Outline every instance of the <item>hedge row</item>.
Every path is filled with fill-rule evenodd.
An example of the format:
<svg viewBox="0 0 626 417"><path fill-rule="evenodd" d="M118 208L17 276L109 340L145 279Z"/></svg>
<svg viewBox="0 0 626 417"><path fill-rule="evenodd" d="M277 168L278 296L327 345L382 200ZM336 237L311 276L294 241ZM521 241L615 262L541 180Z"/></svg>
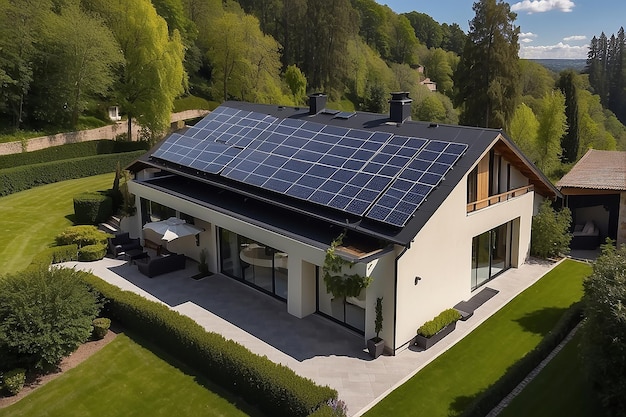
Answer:
<svg viewBox="0 0 626 417"><path fill-rule="evenodd" d="M91 176L115 171L118 161L123 168L146 152L142 151L92 156L38 164L5 169L0 170L0 196L4 196L37 186L66 180Z"/></svg>
<svg viewBox="0 0 626 417"><path fill-rule="evenodd" d="M57 246L46 249L34 256L28 268L34 268L49 267L51 264L72 261L76 261L78 258L78 244L69 244L67 245Z"/></svg>
<svg viewBox="0 0 626 417"><path fill-rule="evenodd" d="M583 310L582 303L579 302L572 305L564 314L549 334L531 351L507 370L507 372L495 383L485 391L464 410L460 417L482 417L488 414L529 375L565 338L578 323L580 323L583 317Z"/></svg>
<svg viewBox="0 0 626 417"><path fill-rule="evenodd" d="M218 334L206 331L193 320L170 309L166 306L146 299L134 293L122 290L85 271L83 276L85 281L105 298L105 308L102 314L118 321L131 331L151 341L192 368L203 374L224 388L240 396L249 403L271 416L303 417L315 412L319 407L337 398L337 392L328 386L322 387L317 385L311 380L299 376L289 368L253 353L241 345Z"/></svg>
<svg viewBox="0 0 626 417"><path fill-rule="evenodd" d="M37 164L55 161L107 154L132 152L141 150L145 151L149 149L149 143L145 141L136 141L132 142L107 140L102 140L82 142L50 147L42 150L0 156L0 169L14 168L14 167Z"/></svg>
<svg viewBox="0 0 626 417"><path fill-rule="evenodd" d="M426 337L431 337L440 331L445 327L450 324L460 319L461 317L460 313L456 310L452 308L443 311L433 319L425 323L417 330L417 334Z"/></svg>

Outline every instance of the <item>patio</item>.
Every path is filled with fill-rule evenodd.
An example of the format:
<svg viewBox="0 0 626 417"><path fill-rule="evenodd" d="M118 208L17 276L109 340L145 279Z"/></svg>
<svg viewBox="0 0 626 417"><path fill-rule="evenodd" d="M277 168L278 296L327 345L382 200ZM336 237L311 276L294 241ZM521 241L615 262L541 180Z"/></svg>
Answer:
<svg viewBox="0 0 626 417"><path fill-rule="evenodd" d="M87 263L71 262L66 266L88 270L110 283L166 304L175 310L192 318L208 330L219 333L245 346L253 352L290 367L296 372L322 385L328 385L338 390L340 399L346 401L349 416L358 416L462 338L518 294L537 280L556 264L532 260L518 269L510 269L487 285L499 292L477 309L472 317L464 322L459 322L454 332L426 352L412 346L394 356L383 356L373 361L364 350L362 337L317 315L313 315L300 319L288 314L284 303L261 293L221 274L217 274L198 280L190 278L197 273L197 263L188 260L187 269L149 278L138 272L137 267L122 260L106 258L100 261Z"/></svg>

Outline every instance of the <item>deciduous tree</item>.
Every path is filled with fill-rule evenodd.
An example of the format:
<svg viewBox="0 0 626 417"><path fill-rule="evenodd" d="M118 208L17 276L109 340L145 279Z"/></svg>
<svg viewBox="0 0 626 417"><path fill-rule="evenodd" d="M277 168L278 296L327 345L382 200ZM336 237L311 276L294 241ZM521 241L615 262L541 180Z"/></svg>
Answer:
<svg viewBox="0 0 626 417"><path fill-rule="evenodd" d="M545 95L542 101L542 108L538 118L539 124L537 136L538 150L538 158L536 165L545 173L549 175L559 166L562 151L561 146L561 140L567 131L567 121L565 113L565 96L557 90Z"/></svg>

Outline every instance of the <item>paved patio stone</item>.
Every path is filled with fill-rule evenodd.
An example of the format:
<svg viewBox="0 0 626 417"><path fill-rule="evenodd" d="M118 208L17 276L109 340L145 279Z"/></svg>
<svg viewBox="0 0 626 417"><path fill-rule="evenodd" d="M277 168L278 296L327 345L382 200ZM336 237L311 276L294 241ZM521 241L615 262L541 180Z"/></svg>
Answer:
<svg viewBox="0 0 626 417"><path fill-rule="evenodd" d="M135 292L147 298L164 303L182 314L189 316L209 331L216 332L245 346L252 351L291 368L297 373L322 385L329 385L339 391L339 398L346 402L349 416L360 416L382 398L460 340L508 302L554 267L555 263L532 260L516 269L510 269L488 284L490 288L498 290L497 294L476 310L473 316L464 322L458 322L455 331L427 351L412 346L394 356L382 356L373 361L365 351L363 337L315 314L299 320L287 313L286 304L225 276L218 274L198 280L190 279L197 272L196 263L188 262L188 269L149 278L138 272L137 267L120 260L106 258L96 262L69 262L67 266L91 271L106 281L121 288Z"/></svg>

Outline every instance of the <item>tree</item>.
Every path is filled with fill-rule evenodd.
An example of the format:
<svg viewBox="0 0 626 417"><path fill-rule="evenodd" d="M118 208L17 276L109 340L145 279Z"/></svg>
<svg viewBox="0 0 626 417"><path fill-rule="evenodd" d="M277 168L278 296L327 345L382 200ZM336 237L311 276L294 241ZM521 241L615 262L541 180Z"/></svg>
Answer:
<svg viewBox="0 0 626 417"><path fill-rule="evenodd" d="M455 91L455 104L462 107L461 124L486 127L501 128L507 125L519 101L520 93L518 55L519 45L518 40L520 28L513 24L517 14L511 12L508 4L501 1L491 0L480 0L473 5L476 15L470 23L470 30L460 62L454 75Z"/></svg>
<svg viewBox="0 0 626 417"><path fill-rule="evenodd" d="M292 93L296 104L300 103L306 95L306 91L307 81L304 75L296 65L290 65L285 72L285 80L290 89Z"/></svg>
<svg viewBox="0 0 626 417"><path fill-rule="evenodd" d="M557 90L545 95L542 101L542 106L540 114L538 118L539 124L537 136L538 150L538 159L536 164L544 173L549 174L553 172L559 165L562 151L561 144L561 140L567 131L567 121L565 113L565 96Z"/></svg>
<svg viewBox="0 0 626 417"><path fill-rule="evenodd" d="M537 140L537 135L539 127L539 123L532 109L523 103L518 106L515 112L510 123L508 130L509 135L514 142L533 163L537 163L539 159L539 152Z"/></svg>
<svg viewBox="0 0 626 417"><path fill-rule="evenodd" d="M446 115L446 110L444 106L441 101L437 98L435 94L429 94L416 106L414 114L417 120L426 121L437 122L441 122L445 119Z"/></svg>
<svg viewBox="0 0 626 417"><path fill-rule="evenodd" d="M465 33L457 23L449 25L445 23L441 25L443 36L441 47L445 50L452 52L458 55L462 54L463 50L467 37Z"/></svg>
<svg viewBox="0 0 626 417"><path fill-rule="evenodd" d="M579 122L578 91L577 80L578 76L573 70L568 70L561 73L558 83L559 88L565 97L565 111L568 128L567 133L563 136L561 145L563 150L562 158L565 163L576 162L579 151Z"/></svg>
<svg viewBox="0 0 626 417"><path fill-rule="evenodd" d="M114 71L119 69L123 61L123 56L113 35L101 19L82 12L77 4L63 8L60 14L51 13L45 24L45 37L43 41L46 59L45 71L37 83L39 90L39 117L44 114L56 115L55 120L67 120L70 126L76 126L79 114L85 109L90 98L106 96L114 81Z"/></svg>
<svg viewBox="0 0 626 417"><path fill-rule="evenodd" d="M121 48L125 61L123 68L116 81L116 87L119 103L128 116L128 135L131 139L131 119L136 118L137 122L149 130L153 138L164 131L169 124L174 99L183 92L183 83L185 79L183 66L184 50L180 33L175 29L170 37L166 21L159 16L149 0L126 1L122 0L91 0L90 7L106 19Z"/></svg>
<svg viewBox="0 0 626 417"><path fill-rule="evenodd" d="M5 0L0 2L0 77L3 81L0 91L0 106L8 109L12 119L12 124L15 129L19 129L27 115L26 106L27 96L30 90L33 79L34 68L39 51L37 45L45 16L50 12L51 3L47 0Z"/></svg>
<svg viewBox="0 0 626 417"><path fill-rule="evenodd" d="M564 208L557 212L552 207L550 200L544 200L540 206L538 214L533 217L531 231L531 253L535 256L543 258L558 256L569 251L569 244L571 240L571 236L569 232L571 221L571 213L568 208Z"/></svg>
<svg viewBox="0 0 626 417"><path fill-rule="evenodd" d="M430 16L424 13L420 13L415 11L403 14L408 20L413 28L416 37L420 42L425 44L429 48L440 48L443 40L443 31L440 25Z"/></svg>
<svg viewBox="0 0 626 417"><path fill-rule="evenodd" d="M581 345L582 354L586 368L595 389L599 395L607 416L622 416L626 414L626 336L626 247L615 248L611 242L602 247L602 254L593 265L593 274L584 281L584 293L583 300L585 320L582 330L583 337Z"/></svg>
<svg viewBox="0 0 626 417"><path fill-rule="evenodd" d="M437 91L447 95L452 94L453 84L452 78L453 72L448 54L442 49L438 48L430 51L429 57L425 63L425 73L431 80L437 83Z"/></svg>
<svg viewBox="0 0 626 417"><path fill-rule="evenodd" d="M213 29L209 35L211 47L207 55L213 66L213 83L217 96L221 96L224 101L233 98L247 101L260 102L282 102L280 87L280 72L279 45L271 36L265 35L261 32L258 20L253 16L226 12L214 22Z"/></svg>
<svg viewBox="0 0 626 417"><path fill-rule="evenodd" d="M0 278L0 369L8 369L18 366L33 370L49 370L58 364L62 358L70 354L90 337L92 326L92 321L97 315L101 307L96 294L87 287L80 277L81 272L65 268L29 268L22 272Z"/></svg>

